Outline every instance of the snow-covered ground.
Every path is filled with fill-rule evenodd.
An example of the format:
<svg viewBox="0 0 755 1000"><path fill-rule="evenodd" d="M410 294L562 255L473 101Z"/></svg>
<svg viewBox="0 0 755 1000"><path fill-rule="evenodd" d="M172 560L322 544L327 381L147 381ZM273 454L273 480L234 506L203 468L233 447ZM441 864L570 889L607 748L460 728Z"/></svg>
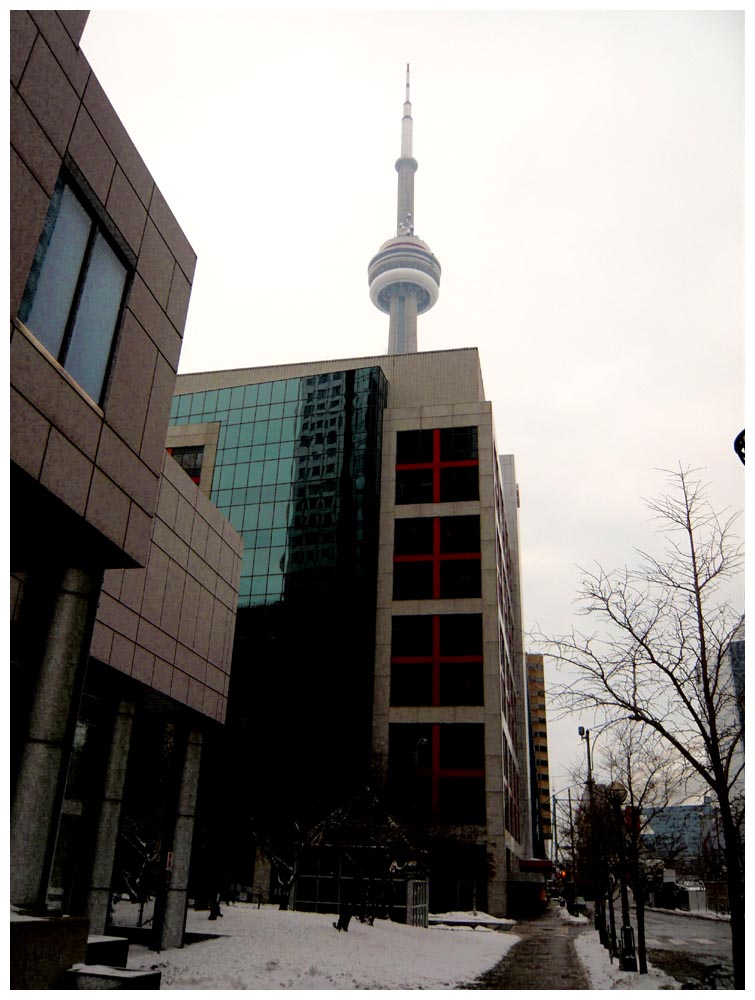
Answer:
<svg viewBox="0 0 755 1000"><path fill-rule="evenodd" d="M643 975L633 972L620 971L617 957L611 964L608 952L600 942L597 932L588 931L577 936L574 942L577 954L589 979L592 990L655 990L680 989L681 984L671 977L648 964L648 974ZM588 922L584 917L570 918L569 922L583 921Z"/></svg>
<svg viewBox="0 0 755 1000"><path fill-rule="evenodd" d="M276 907L241 904L223 907L223 919L210 923L206 912L189 911L187 931L222 934L219 938L157 953L132 945L128 967L161 970L163 989L307 989L452 989L468 982L498 962L519 939L515 934L487 928L433 927L422 929L377 919L372 927L352 918L347 934L335 931L332 915L282 911Z"/></svg>

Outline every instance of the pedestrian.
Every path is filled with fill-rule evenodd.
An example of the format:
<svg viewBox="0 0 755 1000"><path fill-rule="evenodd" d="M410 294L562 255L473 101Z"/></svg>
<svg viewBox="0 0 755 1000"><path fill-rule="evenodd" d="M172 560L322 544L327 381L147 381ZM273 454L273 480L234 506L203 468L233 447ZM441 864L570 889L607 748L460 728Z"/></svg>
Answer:
<svg viewBox="0 0 755 1000"><path fill-rule="evenodd" d="M339 910L339 916L338 923L334 922L333 925L339 932L342 930L348 933L348 927L353 913L353 909L349 898L350 894L346 887L345 883L342 879L340 883L341 889L341 896Z"/></svg>
<svg viewBox="0 0 755 1000"><path fill-rule="evenodd" d="M208 918L210 920L214 920L223 917L220 907L220 892L214 889L210 894L210 912Z"/></svg>

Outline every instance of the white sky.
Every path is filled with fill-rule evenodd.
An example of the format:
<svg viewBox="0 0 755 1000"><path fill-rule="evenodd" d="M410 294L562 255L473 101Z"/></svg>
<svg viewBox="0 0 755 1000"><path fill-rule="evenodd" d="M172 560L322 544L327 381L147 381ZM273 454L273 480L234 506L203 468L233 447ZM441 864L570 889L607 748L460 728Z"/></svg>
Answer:
<svg viewBox="0 0 755 1000"><path fill-rule="evenodd" d="M521 493L520 520L525 627L555 634L585 623L572 613L580 565L613 567L632 560L632 547L657 544L641 499L665 488L658 468L701 466L717 507L744 507L744 472L731 443L744 424L744 18L742 12L277 11L95 11L91 13L81 46L199 257L181 360L181 372L380 354L387 347L388 321L368 300L367 262L395 229L396 175L406 62L412 63L416 234L428 242L443 266L440 300L419 322L419 350L479 346L487 397L492 401L500 452L514 452ZM574 718L550 726L552 788L568 785L571 766L585 759L575 727L595 720Z"/></svg>

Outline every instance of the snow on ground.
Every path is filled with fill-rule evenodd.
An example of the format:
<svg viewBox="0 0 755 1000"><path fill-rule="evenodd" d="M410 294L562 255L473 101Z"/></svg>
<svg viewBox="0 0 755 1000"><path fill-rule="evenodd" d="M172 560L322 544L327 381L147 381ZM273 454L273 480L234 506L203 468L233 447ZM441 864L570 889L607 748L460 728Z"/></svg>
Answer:
<svg viewBox="0 0 755 1000"><path fill-rule="evenodd" d="M428 919L431 925L437 925L442 924L447 925L460 924L468 926L474 925L496 927L501 931L513 927L516 923L512 919L496 917L481 911L449 911L444 913L430 914Z"/></svg>
<svg viewBox="0 0 755 1000"><path fill-rule="evenodd" d="M566 923L576 925L585 925L591 922L587 917L581 914L570 914L568 909L564 908L559 908L557 912L561 920Z"/></svg>
<svg viewBox="0 0 755 1000"><path fill-rule="evenodd" d="M649 973L645 975L633 972L620 971L617 957L611 964L607 949L601 944L598 934L588 931L577 936L574 942L577 954L585 970L591 985L591 989L599 990L658 990L679 989L681 984L671 977L660 971L655 969L648 963Z"/></svg>
<svg viewBox="0 0 755 1000"><path fill-rule="evenodd" d="M377 919L372 927L353 918L346 934L333 928L334 915L282 911L276 907L241 904L223 907L223 920L208 923L207 912L188 911L187 931L218 934L222 937L156 953L135 945L130 948L129 968L160 969L163 989L452 989L469 982L499 961L519 939L516 935L485 928L435 927L424 929Z"/></svg>

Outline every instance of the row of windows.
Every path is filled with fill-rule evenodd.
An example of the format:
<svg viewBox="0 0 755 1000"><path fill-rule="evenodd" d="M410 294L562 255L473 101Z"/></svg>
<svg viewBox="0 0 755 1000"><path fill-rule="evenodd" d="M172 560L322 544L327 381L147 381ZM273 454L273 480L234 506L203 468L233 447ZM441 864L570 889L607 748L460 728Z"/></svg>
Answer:
<svg viewBox="0 0 755 1000"><path fill-rule="evenodd" d="M480 553L480 520L478 515L465 516L424 518L404 518L395 520L394 535L394 556L410 555L415 556L432 554L436 552L443 554Z"/></svg>
<svg viewBox="0 0 755 1000"><path fill-rule="evenodd" d="M292 402L295 406L300 394L300 381L297 377L291 379L237 387L189 393L174 397L170 416L179 418L206 413L215 413L276 403ZM247 413L245 419L253 418L253 414ZM282 411L277 415L284 416Z"/></svg>
<svg viewBox="0 0 755 1000"><path fill-rule="evenodd" d="M431 463L435 461L446 462L478 459L477 438L477 427L469 427L403 431L397 433L397 451L396 455L397 465Z"/></svg>

